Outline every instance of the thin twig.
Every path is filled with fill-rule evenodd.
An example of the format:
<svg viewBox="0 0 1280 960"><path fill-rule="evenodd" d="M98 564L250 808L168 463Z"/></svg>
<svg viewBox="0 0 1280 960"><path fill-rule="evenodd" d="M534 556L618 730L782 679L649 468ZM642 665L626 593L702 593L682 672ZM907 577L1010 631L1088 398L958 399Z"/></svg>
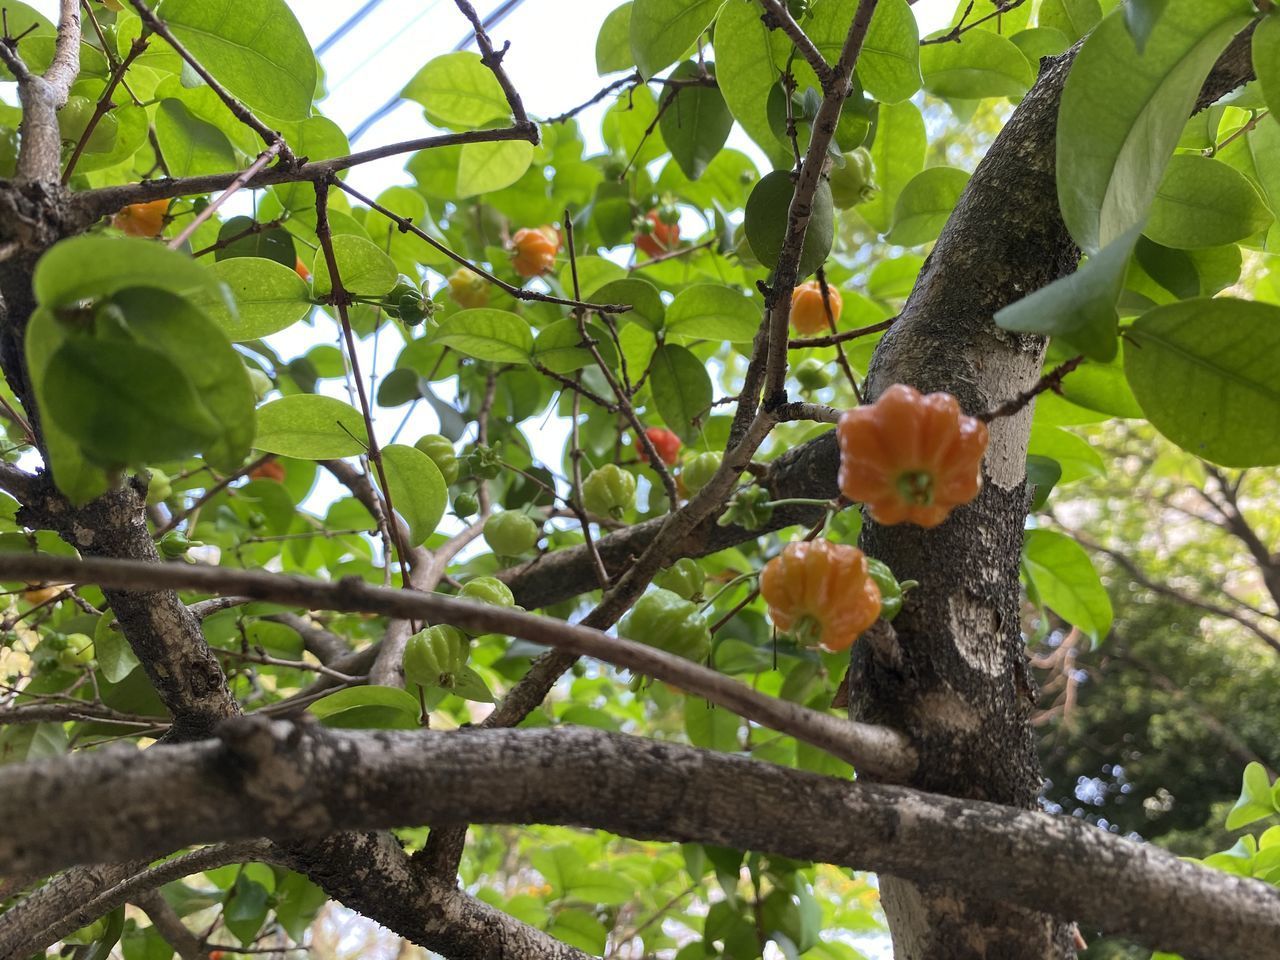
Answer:
<svg viewBox="0 0 1280 960"><path fill-rule="evenodd" d="M1047 391L1060 392L1062 380L1085 361L1084 355L1077 355L1044 374L1035 385L991 410L977 415L977 419L985 423L989 423L998 418L1012 416L1030 404L1035 397Z"/></svg>
<svg viewBox="0 0 1280 960"><path fill-rule="evenodd" d="M284 147L284 141L280 139L269 145L242 174L238 177L217 197L202 210L168 245L170 249L177 249L190 238L200 226L211 218L218 209L247 183L254 175L265 167Z"/></svg>
<svg viewBox="0 0 1280 960"><path fill-rule="evenodd" d="M818 348L836 345L886 330L899 318L893 317L874 324L828 336L801 338L793 338L788 341L788 349L794 349Z"/></svg>
<svg viewBox="0 0 1280 960"><path fill-rule="evenodd" d="M61 180L63 185L68 184L74 172L75 167L100 121L115 105L111 99L116 87L123 82L126 71L149 45L148 37L140 36L135 38L124 60L114 67L110 78L96 104L95 108L64 169Z"/></svg>

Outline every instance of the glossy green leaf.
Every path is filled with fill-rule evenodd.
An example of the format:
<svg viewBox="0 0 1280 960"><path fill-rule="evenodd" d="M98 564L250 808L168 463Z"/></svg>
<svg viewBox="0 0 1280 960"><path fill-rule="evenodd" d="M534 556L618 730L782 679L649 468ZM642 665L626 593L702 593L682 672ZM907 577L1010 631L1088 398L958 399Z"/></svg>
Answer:
<svg viewBox="0 0 1280 960"><path fill-rule="evenodd" d="M252 109L281 120L300 120L309 115L316 86L317 74L316 58L298 20L285 0L165 0L163 14L166 23L191 54L234 95Z"/></svg>
<svg viewBox="0 0 1280 960"><path fill-rule="evenodd" d="M1072 42L1076 41L1094 28L1102 18L1102 10L1098 0L1043 0L1039 12L1038 26L1059 30Z"/></svg>
<svg viewBox="0 0 1280 960"><path fill-rule="evenodd" d="M1112 416L1126 418L1142 418L1143 414L1125 377L1123 361L1123 343L1120 343L1120 356L1107 363L1089 361L1078 367L1064 378L1061 387L1062 396L1081 407L1102 412ZM1070 350L1055 342L1050 349L1051 360L1046 358L1046 369L1069 358Z"/></svg>
<svg viewBox="0 0 1280 960"><path fill-rule="evenodd" d="M888 242L904 246L914 246L930 242L937 238L959 199L970 178L970 173L953 167L930 167L915 176L904 188L895 205L893 226L886 238Z"/></svg>
<svg viewBox="0 0 1280 960"><path fill-rule="evenodd" d="M75 237L56 244L38 262L33 281L38 302L53 307L74 303L81 300L105 297L118 290L139 285L162 288L181 295L201 295L212 300L229 298L226 290L212 270L183 254L169 250L160 244L136 238L116 237L98 234Z"/></svg>
<svg viewBox="0 0 1280 960"><path fill-rule="evenodd" d="M381 449L384 470L393 508L405 521L409 528L409 547L420 546L435 531L444 513L448 500L447 484L433 460L415 447L401 444L391 444Z"/></svg>
<svg viewBox="0 0 1280 960"><path fill-rule="evenodd" d="M117 292L111 300L123 313L130 330L139 341L160 349L183 370L204 406L219 425L217 437L203 448L204 458L217 470L228 473L237 469L250 452L255 430L254 393L245 366L218 325L191 302L164 290L141 287Z"/></svg>
<svg viewBox="0 0 1280 960"><path fill-rule="evenodd" d="M1252 58L1257 77L1273 119L1280 123L1280 18L1273 10L1272 15L1263 18L1256 29L1252 41Z"/></svg>
<svg viewBox="0 0 1280 960"><path fill-rule="evenodd" d="M1064 620L1097 641L1105 637L1111 626L1113 615L1111 602L1087 553L1074 539L1053 531L1038 529L1026 531L1023 555L1024 566L1041 600Z"/></svg>
<svg viewBox="0 0 1280 960"><path fill-rule="evenodd" d="M698 179L724 146L734 121L718 87L688 86L682 88L664 87L663 99L672 98L661 114L659 123L663 138L673 158L690 180ZM694 62L687 61L678 65L671 73L672 79L681 80L697 76L702 72ZM706 69L714 75L714 64L706 64Z"/></svg>
<svg viewBox="0 0 1280 960"><path fill-rule="evenodd" d="M400 688L374 685L367 685L343 690L317 700L306 709L318 718L325 726L362 729L419 729L420 706L416 697Z"/></svg>
<svg viewBox="0 0 1280 960"><path fill-rule="evenodd" d="M430 118L454 129L473 129L510 117L510 108L498 82L489 69L483 65L481 55L465 51L446 54L432 59L418 71L401 92L401 96L422 105Z"/></svg>
<svg viewBox="0 0 1280 960"><path fill-rule="evenodd" d="M1123 287L1127 265L1140 229L1135 226L1073 272L996 313L995 320L1000 327L1011 331L1051 335L1090 359L1108 362L1117 354L1117 302Z"/></svg>
<svg viewBox="0 0 1280 960"><path fill-rule="evenodd" d="M553 322L541 330L534 341L533 358L535 362L553 372L565 375L594 366L596 362L592 353L583 343L577 320L571 317ZM611 368L618 366L617 352L609 332L596 323L587 323L587 334L595 342L596 350Z"/></svg>
<svg viewBox="0 0 1280 960"><path fill-rule="evenodd" d="M306 316L313 307L309 286L294 270L277 262L259 257L239 257L216 262L213 271L231 290L237 309L233 311L218 303L203 304L230 340L238 342L254 340L284 330Z"/></svg>
<svg viewBox="0 0 1280 960"><path fill-rule="evenodd" d="M769 119L768 106L770 92L777 83L780 73L778 65L786 57L790 44L780 32L769 31L761 21L760 9L755 0L727 0L716 22L714 42L718 84L735 119L775 165L790 165L790 147L778 138Z"/></svg>
<svg viewBox="0 0 1280 960"><path fill-rule="evenodd" d="M1144 232L1152 241L1178 250L1219 246L1240 241L1266 228L1274 218L1253 185L1245 176L1220 160L1200 155L1180 154L1171 159L1152 206Z"/></svg>
<svg viewBox="0 0 1280 960"><path fill-rule="evenodd" d="M1019 49L1008 38L986 31L974 30L966 33L962 41L931 44L922 47L920 61L925 89L936 96L947 99L972 100L990 97L1019 97L1026 93L1035 79L1035 73Z"/></svg>
<svg viewBox="0 0 1280 960"><path fill-rule="evenodd" d="M98 618L94 633L94 657L97 661L102 675L109 683L118 683L132 672L140 663L123 633L115 623L114 615L108 614Z"/></svg>
<svg viewBox="0 0 1280 960"><path fill-rule="evenodd" d="M710 412L713 395L713 388L705 366L695 355L685 348L677 345L667 344L658 348L653 357L650 370L650 382L655 406L667 425L687 443L693 443L699 431L701 422Z"/></svg>
<svg viewBox="0 0 1280 960"><path fill-rule="evenodd" d="M633 0L629 25L631 50L635 63L643 77L650 78L680 58L712 22L723 0Z"/></svg>
<svg viewBox="0 0 1280 960"><path fill-rule="evenodd" d="M628 0L609 13L602 24L596 41L595 54L597 72L601 77L609 73L630 69L634 64L634 57L631 51L630 38L630 25L632 2Z"/></svg>
<svg viewBox="0 0 1280 960"><path fill-rule="evenodd" d="M43 375L46 414L77 443L87 460L106 468L185 458L217 440L222 430L199 397L188 375L162 351L130 340L76 337L66 340L50 358Z"/></svg>
<svg viewBox="0 0 1280 960"><path fill-rule="evenodd" d="M1027 460L1027 482L1035 489L1030 511L1035 512L1044 508L1053 489L1062 478L1062 466L1055 460L1045 455L1029 454Z"/></svg>
<svg viewBox="0 0 1280 960"><path fill-rule="evenodd" d="M1168 4L1168 0L1128 0L1124 7L1124 14L1127 27L1139 53L1143 52L1152 32Z"/></svg>
<svg viewBox="0 0 1280 960"><path fill-rule="evenodd" d="M1095 254L1144 220L1169 158L1181 134L1206 74L1232 36L1247 23L1252 7L1246 0L1171 0L1152 31L1143 55L1139 56L1120 11L1105 18L1085 42L1077 56L1064 87L1057 131L1057 181L1060 208L1071 235L1086 253Z"/></svg>
<svg viewBox="0 0 1280 960"><path fill-rule="evenodd" d="M642 167L663 155L665 146L658 124L659 105L657 99L647 86L640 86L619 97L607 112L601 129L607 145L613 150L627 157L634 166Z"/></svg>
<svg viewBox="0 0 1280 960"><path fill-rule="evenodd" d="M912 96L922 85L918 25L907 0L880 0L871 21L857 65L857 75L867 93L882 104L898 103ZM844 20L846 33L853 14ZM833 64L838 58L824 49Z"/></svg>
<svg viewBox="0 0 1280 960"><path fill-rule="evenodd" d="M1052 459L1061 467L1058 483L1067 484L1093 476L1102 476L1105 472L1105 466L1101 456L1085 439L1077 434L1044 423L1034 422L1029 437L1028 454Z"/></svg>
<svg viewBox="0 0 1280 960"><path fill-rule="evenodd" d="M254 445L259 450L303 460L332 459L359 455L367 450L367 434L361 413L346 403L328 396L302 394L278 398L257 409L258 430Z"/></svg>
<svg viewBox="0 0 1280 960"><path fill-rule="evenodd" d="M594 302L605 304L629 304L633 309L619 315L619 319L631 321L651 331L660 330L664 324L666 309L658 290L651 282L639 277L627 277L622 279L612 280L595 289L590 295Z"/></svg>
<svg viewBox="0 0 1280 960"><path fill-rule="evenodd" d="M231 144L220 130L194 116L180 100L166 99L159 104L156 110L154 122L156 137L170 175L180 177L222 172L235 167L235 153Z"/></svg>
<svg viewBox="0 0 1280 960"><path fill-rule="evenodd" d="M457 192L460 198L495 192L516 183L529 168L533 160L534 146L526 140L507 140L467 144L463 146L459 162Z"/></svg>
<svg viewBox="0 0 1280 960"><path fill-rule="evenodd" d="M1132 346L1125 351L1125 369L1136 398L1150 422L1174 443L1198 456L1224 466L1245 467L1280 463L1280 390L1275 373L1275 357L1280 355L1280 307L1258 302L1222 298L1185 301L1159 307L1141 316L1125 333Z"/></svg>
<svg viewBox="0 0 1280 960"><path fill-rule="evenodd" d="M764 176L754 187L746 203L744 219L744 230L753 254L763 264L771 268L777 267L786 239L790 206L795 192L795 185L789 171L777 170ZM815 193L799 259L799 277L803 278L815 272L823 263L830 252L834 236L834 211L829 183L824 178L820 181Z"/></svg>
<svg viewBox="0 0 1280 960"><path fill-rule="evenodd" d="M762 314L761 306L751 298L743 296L737 289L719 284L696 284L681 291L667 309L666 328L670 336L686 339L701 339L717 341L748 342L753 339L761 324Z"/></svg>
<svg viewBox="0 0 1280 960"><path fill-rule="evenodd" d="M527 321L513 313L502 310L481 308L462 311L442 321L431 337L432 342L454 349L466 356L495 363L528 363L533 349L533 336Z"/></svg>
<svg viewBox="0 0 1280 960"><path fill-rule="evenodd" d="M908 100L897 104L880 106L875 136L870 148L873 160L878 191L871 200L858 206L856 211L878 232L886 232L892 224L897 200L905 186L923 169L927 144L924 120L918 108Z"/></svg>
<svg viewBox="0 0 1280 960"><path fill-rule="evenodd" d="M332 237L333 253L343 287L348 293L366 296L380 296L392 290L398 279L398 271L393 260L369 240L356 235L340 234ZM315 254L312 268L314 293L318 297L326 297L333 289L327 258L323 249L318 249Z"/></svg>
<svg viewBox="0 0 1280 960"><path fill-rule="evenodd" d="M1241 793L1234 806L1228 814L1225 825L1228 830L1234 831L1258 820L1274 815L1277 811L1273 798L1271 779L1263 765L1257 762L1249 762L1243 772Z"/></svg>
<svg viewBox="0 0 1280 960"><path fill-rule="evenodd" d="M691 743L696 746L725 753L734 753L741 749L740 734L742 720L731 711L694 697L687 697L684 702L685 729Z"/></svg>

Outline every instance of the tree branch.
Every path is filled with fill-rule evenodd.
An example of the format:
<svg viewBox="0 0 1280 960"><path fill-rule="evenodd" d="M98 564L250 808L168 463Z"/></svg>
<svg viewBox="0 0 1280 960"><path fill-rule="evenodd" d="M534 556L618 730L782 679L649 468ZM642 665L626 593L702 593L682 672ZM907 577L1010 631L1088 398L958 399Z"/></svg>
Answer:
<svg viewBox="0 0 1280 960"><path fill-rule="evenodd" d="M1254 960L1259 946L1280 936L1280 892L1267 884L1187 863L1156 847L1137 844L1075 820L895 787L844 781L700 749L580 728L456 733L336 731L319 726L242 719L225 724L218 740L149 750L122 767L114 749L0 770L0 809L34 802L46 813L20 834L0 836L0 869L22 871L74 861L155 854L186 842L252 836L263 830L283 836L319 835L330 831L454 822L559 824L606 830L639 839L709 843L877 871L918 881L957 883L984 899L1009 901L1136 939L1150 947L1223 960ZM110 781L116 802L93 811L93 830L65 831L67 819L85 817L82 799ZM583 771L597 771L591 791L581 790Z"/></svg>
<svg viewBox="0 0 1280 960"><path fill-rule="evenodd" d="M370 586L354 577L334 583L257 571L178 564L154 564L126 561L83 560L43 555L0 556L0 577L93 582L123 590L190 589L239 595L309 608L385 614L399 619L448 623L479 633L496 632L556 648L576 656L587 655L673 684L759 723L817 746L883 779L900 779L915 767L912 746L892 730L851 723L757 692L744 684L695 663L648 646L608 636L598 630L521 612L440 595Z"/></svg>
<svg viewBox="0 0 1280 960"><path fill-rule="evenodd" d="M15 171L17 180L46 181L56 183L60 178L61 135L56 113L66 102L70 87L79 71L79 53L81 30L78 0L60 0L60 16L53 59L42 77L31 72L17 51L17 44L0 38L0 58L18 80L18 95L22 107L21 140Z"/></svg>

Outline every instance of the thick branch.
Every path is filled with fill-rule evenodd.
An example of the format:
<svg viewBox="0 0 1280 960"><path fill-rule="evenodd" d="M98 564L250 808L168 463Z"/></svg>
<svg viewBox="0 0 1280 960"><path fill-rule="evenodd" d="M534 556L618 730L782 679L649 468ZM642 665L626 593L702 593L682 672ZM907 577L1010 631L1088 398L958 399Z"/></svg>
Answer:
<svg viewBox="0 0 1280 960"><path fill-rule="evenodd" d="M898 780L914 769L914 753L909 743L889 729L849 723L758 692L732 678L651 647L606 635L600 631L522 612L440 595L371 586L354 577L334 583L271 573L180 564L159 565L126 561L81 560L43 555L0 556L0 577L97 583L124 590L191 589L248 596L308 608L384 614L400 619L452 624L479 633L495 632L550 646L578 656L591 656L635 672L669 682L759 723L811 743L883 779Z"/></svg>
<svg viewBox="0 0 1280 960"><path fill-rule="evenodd" d="M1151 846L1136 844L1075 820L906 789L843 781L695 748L584 729L450 732L336 732L319 726L242 720L227 723L219 740L149 750L122 767L114 749L0 771L0 810L34 803L46 813L25 830L0 837L0 870L44 869L71 861L155 854L187 842L252 836L263 830L282 836L320 835L336 830L455 822L559 824L601 829L642 839L710 843L883 872L911 879L962 884L972 895L1021 904L1191 957L1254 960L1259 945L1280 937L1280 892L1266 884L1193 865ZM93 812L93 829L66 831L63 823L86 817L82 800L110 781L115 801ZM581 789L583 771L596 771L590 791Z"/></svg>

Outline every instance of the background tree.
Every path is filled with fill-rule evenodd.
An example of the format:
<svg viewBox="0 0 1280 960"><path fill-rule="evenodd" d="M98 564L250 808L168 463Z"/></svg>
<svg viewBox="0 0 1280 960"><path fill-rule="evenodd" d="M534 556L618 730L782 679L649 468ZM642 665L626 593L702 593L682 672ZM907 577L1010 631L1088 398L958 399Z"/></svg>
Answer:
<svg viewBox="0 0 1280 960"><path fill-rule="evenodd" d="M857 935L876 928L875 891L846 868L872 871L898 956L1067 957L1083 927L1188 956L1255 957L1280 929L1274 835L1251 836L1203 867L1085 822L1036 810L1043 781L1036 731L1079 719L1078 650L1136 669L1230 750L1230 768L1164 770L1142 798L1151 833L1205 824L1199 816L1160 823L1160 777L1190 786L1200 810L1243 768L1245 789L1224 826L1244 828L1277 812L1264 735L1220 719L1226 693L1256 689L1228 669L1275 645L1275 532L1253 516L1278 461L1280 314L1274 283L1279 22L1267 0L960 3L951 27L922 41L908 0L634 0L608 15L595 54L608 86L562 117L531 119L480 14L456 0L480 51L435 57L404 88L440 133L358 152L324 115L317 58L284 0L62 1L58 24L7 0L0 59L16 82L0 228L7 516L0 573L11 585L0 783L2 893L0 955L195 956L331 943L330 898L444 957L857 956ZM1216 531L1184 567L1150 569L1163 529L1137 502L1198 514ZM1188 609L1227 618L1246 633L1207 651L1150 639L1191 625ZM401 155L415 182L369 197L342 179L352 167ZM1107 742L1050 759L1069 776L1121 776ZM440 432L404 444L386 410L427 404ZM575 116L604 100L603 153L588 154ZM1146 422L1195 458L1158 471ZM833 557L822 602L772 582L825 570ZM1205 749L1168 716L1151 750ZM735 127L751 138L771 172L726 144ZM942 435L944 461L893 457ZM1104 468L1112 490L1053 492ZM1114 606L1086 551L1110 557ZM1116 709L1093 674L1087 710ZM1125 593L1121 569L1159 602ZM1040 703L1031 664L1051 672ZM1209 696L1183 692L1218 674ZM973 172L946 162L982 153Z"/></svg>

